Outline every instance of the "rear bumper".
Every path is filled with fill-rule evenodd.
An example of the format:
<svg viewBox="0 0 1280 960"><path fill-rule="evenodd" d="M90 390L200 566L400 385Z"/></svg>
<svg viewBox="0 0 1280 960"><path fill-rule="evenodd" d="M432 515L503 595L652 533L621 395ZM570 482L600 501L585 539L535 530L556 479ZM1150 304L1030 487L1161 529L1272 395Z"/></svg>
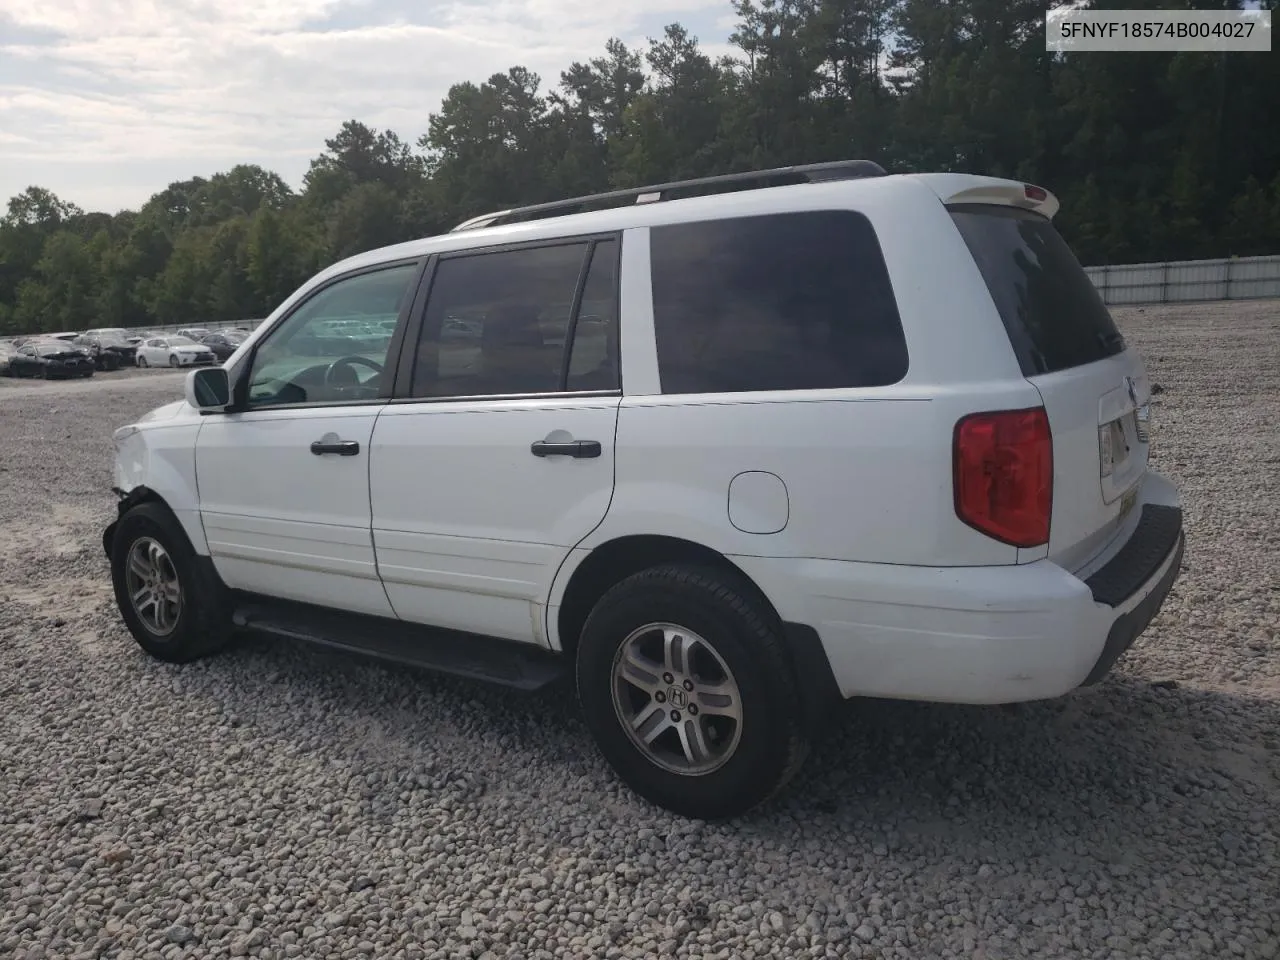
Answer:
<svg viewBox="0 0 1280 960"><path fill-rule="evenodd" d="M1185 547L1185 536L1182 530L1181 511L1177 510L1177 526L1172 545L1155 570L1134 592L1141 594L1135 605L1116 619L1108 632L1103 649L1083 685L1092 685L1104 678L1120 657L1146 628L1158 613L1178 576ZM1142 595L1143 588L1154 580L1156 585ZM1137 532L1131 541L1138 539ZM1132 595L1125 597L1126 604Z"/></svg>
<svg viewBox="0 0 1280 960"><path fill-rule="evenodd" d="M1101 679L1155 617L1179 574L1184 547L1180 508L1173 485L1150 473L1143 487L1142 518L1106 563L1084 579L1048 560L1012 566L931 568L816 560L734 558L771 598L783 620L815 628L841 695L984 704L1050 699Z"/></svg>

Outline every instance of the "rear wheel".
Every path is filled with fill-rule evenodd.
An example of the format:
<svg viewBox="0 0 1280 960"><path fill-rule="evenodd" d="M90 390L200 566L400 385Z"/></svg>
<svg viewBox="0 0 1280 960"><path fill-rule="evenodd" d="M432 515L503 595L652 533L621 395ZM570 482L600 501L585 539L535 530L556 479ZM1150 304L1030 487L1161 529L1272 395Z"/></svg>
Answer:
<svg viewBox="0 0 1280 960"><path fill-rule="evenodd" d="M719 570L671 564L646 570L619 583L599 601L585 624L577 652L577 690L588 724L604 757L631 788L652 802L685 816L713 819L740 815L778 793L798 770L807 752L794 673L784 651L776 618L740 579Z"/></svg>
<svg viewBox="0 0 1280 960"><path fill-rule="evenodd" d="M112 542L111 559L112 577L117 604L124 621L141 647L155 658L170 662L187 662L217 651L226 644L231 632L231 611L225 588L212 572L200 567L197 556L180 524L164 505L150 501L134 507L119 520Z"/></svg>
<svg viewBox="0 0 1280 960"><path fill-rule="evenodd" d="M145 356L139 355L136 358L136 365L139 367L146 368L148 365L148 363Z"/></svg>

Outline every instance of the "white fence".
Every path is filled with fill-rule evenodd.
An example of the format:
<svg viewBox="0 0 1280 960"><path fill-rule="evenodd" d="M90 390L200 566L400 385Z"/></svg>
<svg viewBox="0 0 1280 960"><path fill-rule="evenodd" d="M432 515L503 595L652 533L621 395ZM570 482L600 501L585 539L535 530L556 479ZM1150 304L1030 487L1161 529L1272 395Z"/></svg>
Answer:
<svg viewBox="0 0 1280 960"><path fill-rule="evenodd" d="M1233 300L1280 297L1280 255L1236 258L1088 267L1086 271L1109 305Z"/></svg>

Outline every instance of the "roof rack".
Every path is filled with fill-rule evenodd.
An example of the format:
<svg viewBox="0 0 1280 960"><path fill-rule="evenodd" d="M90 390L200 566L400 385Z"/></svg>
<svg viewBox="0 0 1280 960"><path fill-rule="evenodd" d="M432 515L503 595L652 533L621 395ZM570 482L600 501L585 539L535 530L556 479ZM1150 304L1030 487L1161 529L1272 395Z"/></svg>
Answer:
<svg viewBox="0 0 1280 960"><path fill-rule="evenodd" d="M879 164L868 160L846 160L793 166L693 179L626 189L492 212L469 219L453 228L451 232L456 232L541 219L598 209L617 208L628 203L643 204L713 194L805 183L885 176L886 172Z"/></svg>

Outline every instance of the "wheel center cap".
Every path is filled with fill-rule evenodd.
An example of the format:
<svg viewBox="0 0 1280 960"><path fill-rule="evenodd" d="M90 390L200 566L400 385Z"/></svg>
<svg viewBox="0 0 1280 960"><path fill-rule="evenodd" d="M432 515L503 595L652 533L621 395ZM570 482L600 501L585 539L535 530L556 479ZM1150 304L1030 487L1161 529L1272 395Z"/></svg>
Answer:
<svg viewBox="0 0 1280 960"><path fill-rule="evenodd" d="M688 696L685 690L676 686L671 686L667 692L668 700L672 707L678 709L682 709L688 704Z"/></svg>

